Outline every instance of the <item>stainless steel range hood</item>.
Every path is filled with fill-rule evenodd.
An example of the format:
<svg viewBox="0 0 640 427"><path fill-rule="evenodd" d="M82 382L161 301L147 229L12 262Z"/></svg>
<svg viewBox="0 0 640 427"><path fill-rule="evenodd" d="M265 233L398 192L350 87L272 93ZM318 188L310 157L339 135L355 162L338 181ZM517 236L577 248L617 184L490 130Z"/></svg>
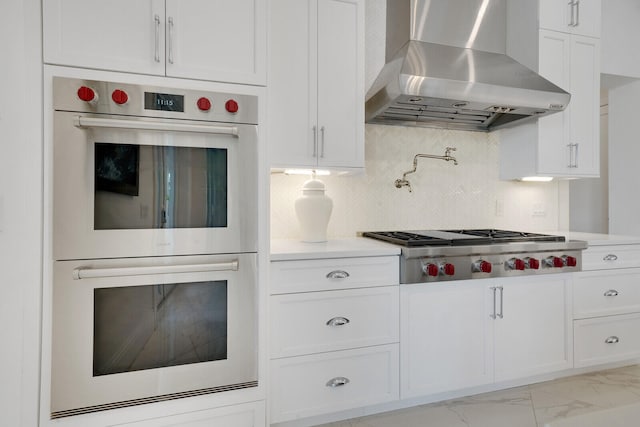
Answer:
<svg viewBox="0 0 640 427"><path fill-rule="evenodd" d="M563 110L571 100L568 93L506 55L506 0L387 0L386 49L386 63L367 94L366 108L366 122L393 125L434 127L478 131L490 131Z"/></svg>

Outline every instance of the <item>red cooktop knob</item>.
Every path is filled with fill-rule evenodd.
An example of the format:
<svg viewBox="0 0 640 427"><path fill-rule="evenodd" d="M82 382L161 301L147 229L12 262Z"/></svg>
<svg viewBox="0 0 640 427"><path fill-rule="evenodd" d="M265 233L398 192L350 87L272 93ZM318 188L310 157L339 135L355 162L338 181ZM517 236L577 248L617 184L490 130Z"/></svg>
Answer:
<svg viewBox="0 0 640 427"><path fill-rule="evenodd" d="M451 276L455 274L455 267L453 264L449 263L445 263L442 267L442 270L445 275Z"/></svg>
<svg viewBox="0 0 640 427"><path fill-rule="evenodd" d="M231 99L225 102L225 108L228 112L232 113L236 113L239 109L238 103L235 100Z"/></svg>
<svg viewBox="0 0 640 427"><path fill-rule="evenodd" d="M526 257L524 261L525 261L525 268L531 269L535 269L535 270L539 269L540 265L540 263L538 259Z"/></svg>
<svg viewBox="0 0 640 427"><path fill-rule="evenodd" d="M128 102L128 96L126 92L122 90L118 89L117 89L113 91L111 96L113 101L117 104L120 105L124 104Z"/></svg>
<svg viewBox="0 0 640 427"><path fill-rule="evenodd" d="M525 263L522 259L516 258L510 258L506 263L506 268L509 270L524 270L525 268Z"/></svg>
<svg viewBox="0 0 640 427"><path fill-rule="evenodd" d="M552 257L553 259L552 258L553 267L558 268L560 268L564 266L564 261L559 257Z"/></svg>
<svg viewBox="0 0 640 427"><path fill-rule="evenodd" d="M96 92L91 88L86 86L82 86L78 89L77 94L77 96L83 101L93 103L97 102L98 98L98 96Z"/></svg>
<svg viewBox="0 0 640 427"><path fill-rule="evenodd" d="M434 264L430 263L427 264L423 266L423 271L426 275L434 277L438 276L439 270L438 266Z"/></svg>
<svg viewBox="0 0 640 427"><path fill-rule="evenodd" d="M575 257L571 256L563 256L564 265L571 267L573 267L577 266L577 260Z"/></svg>
<svg viewBox="0 0 640 427"><path fill-rule="evenodd" d="M202 97L197 100L197 106L199 110L204 111L209 111L211 108L211 102L208 98L204 97Z"/></svg>
<svg viewBox="0 0 640 427"><path fill-rule="evenodd" d="M474 262L472 266L472 271L475 272L487 273L491 273L492 269L492 264L489 262L483 260L479 260L475 262Z"/></svg>

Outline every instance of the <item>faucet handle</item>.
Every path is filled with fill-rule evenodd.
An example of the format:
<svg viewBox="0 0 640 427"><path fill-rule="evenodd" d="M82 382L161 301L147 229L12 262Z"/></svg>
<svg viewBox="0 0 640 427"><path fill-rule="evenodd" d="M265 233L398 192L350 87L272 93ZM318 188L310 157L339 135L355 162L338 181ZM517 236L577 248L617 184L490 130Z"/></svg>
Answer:
<svg viewBox="0 0 640 427"><path fill-rule="evenodd" d="M449 155L451 151L456 151L456 148L454 147L446 147L445 154L445 156Z"/></svg>
<svg viewBox="0 0 640 427"><path fill-rule="evenodd" d="M401 188L407 185L409 192L412 192L412 188L410 183L408 180L404 179L396 179L395 184L396 188Z"/></svg>

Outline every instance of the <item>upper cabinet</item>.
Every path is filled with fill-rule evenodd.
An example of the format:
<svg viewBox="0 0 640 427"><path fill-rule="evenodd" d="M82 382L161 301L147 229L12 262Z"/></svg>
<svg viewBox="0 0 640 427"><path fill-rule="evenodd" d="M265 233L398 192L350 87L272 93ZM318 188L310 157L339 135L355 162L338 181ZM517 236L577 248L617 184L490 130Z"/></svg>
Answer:
<svg viewBox="0 0 640 427"><path fill-rule="evenodd" d="M364 168L364 0L270 0L268 87L269 141L271 149L271 167L330 168L348 170Z"/></svg>
<svg viewBox="0 0 640 427"><path fill-rule="evenodd" d="M503 130L501 136L501 147L500 178L505 179L515 179L541 176L567 178L599 176L599 110L600 88L600 39L570 33L529 27L531 35L519 38L515 37L508 49L508 53L550 81L571 94L570 103L563 112L553 114L523 125ZM510 3L509 18L517 20L528 14L517 9L525 1ZM528 29L527 24L511 25L510 28ZM534 61L528 61L532 46L536 53ZM540 17L545 1L540 1ZM535 2L530 2L524 7L530 7Z"/></svg>
<svg viewBox="0 0 640 427"><path fill-rule="evenodd" d="M87 0L48 0L43 3L44 63L126 72L259 85L266 85L266 3L261 0Z"/></svg>
<svg viewBox="0 0 640 427"><path fill-rule="evenodd" d="M601 34L601 0L539 0L539 22L540 28L580 35L599 38Z"/></svg>

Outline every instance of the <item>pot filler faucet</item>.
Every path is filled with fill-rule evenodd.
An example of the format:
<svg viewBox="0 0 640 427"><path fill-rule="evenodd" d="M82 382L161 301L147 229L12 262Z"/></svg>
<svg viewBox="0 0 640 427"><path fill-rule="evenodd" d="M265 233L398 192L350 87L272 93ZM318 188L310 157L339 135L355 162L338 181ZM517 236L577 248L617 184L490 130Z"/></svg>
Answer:
<svg viewBox="0 0 640 427"><path fill-rule="evenodd" d="M395 183L396 188L408 187L409 192L412 192L412 188L410 182L406 178L407 175L416 172L417 168L417 164L418 158L430 158L443 160L448 161L453 161L454 165L458 165L457 159L450 155L451 151L456 151L456 148L450 147L446 147L444 156L433 155L429 154L415 154L413 161L413 169L404 173L401 178L396 180Z"/></svg>

